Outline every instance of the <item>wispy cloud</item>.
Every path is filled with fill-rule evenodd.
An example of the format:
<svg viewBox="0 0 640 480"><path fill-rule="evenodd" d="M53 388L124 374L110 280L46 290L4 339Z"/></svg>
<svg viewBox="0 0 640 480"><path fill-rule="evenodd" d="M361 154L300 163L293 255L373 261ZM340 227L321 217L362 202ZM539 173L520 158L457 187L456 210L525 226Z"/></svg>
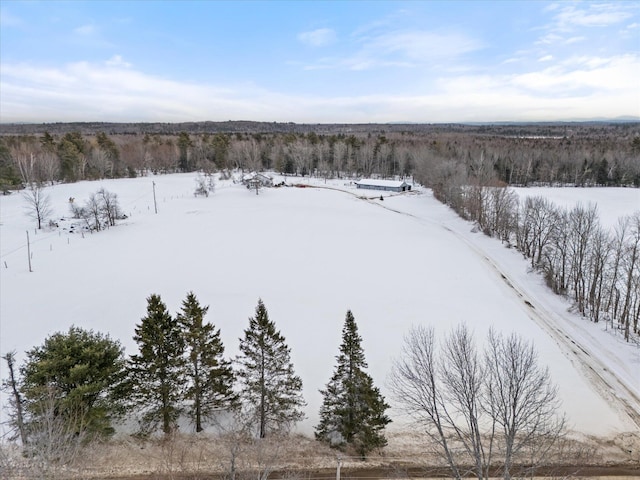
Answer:
<svg viewBox="0 0 640 480"><path fill-rule="evenodd" d="M408 68L420 66L430 66L434 61L445 59L450 62L455 62L457 58L467 53L484 48L484 43L478 40L461 33L449 32L438 32L423 30L397 30L371 33L368 29L365 34L354 39L352 51L340 56L324 57L304 66L307 70L329 68L353 70L365 70L377 68L392 67Z"/></svg>
<svg viewBox="0 0 640 480"><path fill-rule="evenodd" d="M637 43L639 33L638 31L640 28L640 23L635 22L625 26L619 31L619 35L623 38L631 38L636 40Z"/></svg>
<svg viewBox="0 0 640 480"><path fill-rule="evenodd" d="M588 2L574 1L572 2L557 2L542 9L547 20L543 25L533 28L533 31L541 31L540 36L534 41L529 55L530 61L542 62L553 58L554 66L563 65L581 56L593 56L596 51L600 59L613 65L623 52L636 51L631 46L625 47L634 34L628 32L626 24L631 24L640 10L640 5L636 2ZM584 72L573 76L574 81L581 77L590 78L594 76L594 72ZM606 89L606 83L601 86Z"/></svg>
<svg viewBox="0 0 640 480"><path fill-rule="evenodd" d="M0 8L0 26L5 27L21 27L24 23L22 19L12 14L5 8Z"/></svg>
<svg viewBox="0 0 640 480"><path fill-rule="evenodd" d="M567 38L564 43L568 45L577 43L585 41L588 38L584 36L572 36L574 37Z"/></svg>
<svg viewBox="0 0 640 480"><path fill-rule="evenodd" d="M136 69L117 55L101 63L79 62L52 69L26 64L1 64L0 101L3 106L3 121L65 121L90 120L113 121L177 121L219 119L222 111L225 119L244 119L307 122L373 122L406 121L448 122L452 121L553 120L602 116L636 115L640 96L635 81L640 75L640 56L624 55L611 59L596 57L577 57L555 63L543 69L516 74L461 74L441 76L433 89L418 95L387 94L373 95L297 95L264 89L251 85L226 86L183 82L147 74ZM32 105L39 105L39 110L35 113Z"/></svg>
<svg viewBox="0 0 640 480"><path fill-rule="evenodd" d="M303 43L315 47L320 47L327 46L332 44L336 41L337 37L336 33L332 29L326 28L322 28L314 30L303 32L298 35L298 39Z"/></svg>
<svg viewBox="0 0 640 480"><path fill-rule="evenodd" d="M512 85L530 90L541 92L550 97L560 97L570 92L616 92L626 97L628 102L638 101L640 97L635 79L640 75L640 57L633 55L625 55L612 58L588 57L575 57L540 71L535 71L511 76L508 82Z"/></svg>
<svg viewBox="0 0 640 480"><path fill-rule="evenodd" d="M116 67L127 68L132 67L130 63L124 61L123 57L120 55L115 55L105 62L106 65L110 67Z"/></svg>
<svg viewBox="0 0 640 480"><path fill-rule="evenodd" d="M434 58L445 58L456 57L479 49L483 47L482 43L463 34L434 32L430 31L398 31L386 33L366 41L365 49L372 53L377 52L386 56L399 56L414 61L421 62L430 60Z"/></svg>
<svg viewBox="0 0 640 480"><path fill-rule="evenodd" d="M585 41L588 37L581 35L579 35L568 37L554 33L549 33L539 38L535 43L537 45L555 45L559 44L568 45L577 43Z"/></svg>
<svg viewBox="0 0 640 480"><path fill-rule="evenodd" d="M559 28L567 28L575 26L584 27L604 27L617 24L633 16L628 5L623 2L617 2L615 3L567 3L558 8L554 20Z"/></svg>
<svg viewBox="0 0 640 480"><path fill-rule="evenodd" d="M97 27L93 24L86 24L73 29L74 33L83 36L88 36L97 33Z"/></svg>
<svg viewBox="0 0 640 480"><path fill-rule="evenodd" d="M550 45L559 42L563 40L563 37L561 36L556 33L548 33L539 38L535 43L538 45Z"/></svg>
<svg viewBox="0 0 640 480"><path fill-rule="evenodd" d="M27 64L2 64L2 79L0 85L0 98L3 102L3 121L29 121L34 102L41 106L40 115L54 119L58 117L65 120L76 118L104 118L116 121L131 118L142 120L158 120L164 117L169 121L195 117L206 118L208 108L234 109L231 100L234 91L210 86L184 83L145 74L129 67L118 55L103 63L79 62L68 64L61 68L44 68Z"/></svg>

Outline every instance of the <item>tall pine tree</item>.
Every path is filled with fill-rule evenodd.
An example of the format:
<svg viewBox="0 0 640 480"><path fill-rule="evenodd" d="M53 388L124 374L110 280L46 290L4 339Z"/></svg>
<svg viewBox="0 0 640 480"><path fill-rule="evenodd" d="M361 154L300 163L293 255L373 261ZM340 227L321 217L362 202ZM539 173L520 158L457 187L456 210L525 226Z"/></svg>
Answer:
<svg viewBox="0 0 640 480"><path fill-rule="evenodd" d="M170 315L160 296L153 294L147 300L147 314L136 327L134 338L139 347L139 354L131 356L129 369L133 400L135 404L143 409L142 432L149 432L160 424L165 435L176 430L178 418L182 411L182 402L184 391L184 341L178 321Z"/></svg>
<svg viewBox="0 0 640 480"><path fill-rule="evenodd" d="M316 439L325 442L334 447L343 448L350 446L364 459L367 453L377 448L384 447L387 443L383 430L391 420L384 413L388 407L379 391L373 384L373 380L365 371L367 365L361 344L362 340L358 333L356 322L350 310L346 314L345 323L342 332L342 341L335 371L325 390L321 390L323 401L320 412L320 422L316 429Z"/></svg>
<svg viewBox="0 0 640 480"><path fill-rule="evenodd" d="M301 394L302 384L300 377L296 376L290 358L290 348L286 345L284 337L276 330L274 322L270 321L267 310L260 299L254 317L249 319L249 326L245 331L245 337L239 341L241 354L238 358L239 369L238 374L242 384L241 396L257 426L258 438L264 438L269 433L285 430L294 423L305 418L302 409L305 404Z"/></svg>
<svg viewBox="0 0 640 480"><path fill-rule="evenodd" d="M182 304L182 309L177 318L183 332L186 350L186 373L188 381L188 385L185 398L193 402L189 412L197 432L201 432L203 428L203 421L211 416L215 411L233 406L236 400L236 396L233 391L233 382L234 378L230 362L223 358L224 347L220 337L220 329L216 330L212 324L204 322L204 316L208 313L209 306L201 306L194 294L190 291Z"/></svg>

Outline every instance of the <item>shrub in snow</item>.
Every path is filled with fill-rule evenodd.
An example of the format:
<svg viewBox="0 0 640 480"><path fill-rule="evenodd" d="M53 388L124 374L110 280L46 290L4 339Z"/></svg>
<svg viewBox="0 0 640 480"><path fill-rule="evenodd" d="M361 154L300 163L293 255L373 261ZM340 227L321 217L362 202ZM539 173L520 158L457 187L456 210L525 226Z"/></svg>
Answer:
<svg viewBox="0 0 640 480"><path fill-rule="evenodd" d="M126 218L120 208L116 194L108 191L101 187L98 191L92 194L83 206L78 205L73 197L69 199L70 209L74 218L84 220L87 229L98 231L111 226L115 226L117 220Z"/></svg>
<svg viewBox="0 0 640 480"><path fill-rule="evenodd" d="M194 192L194 196L203 196L208 197L209 193L213 193L215 189L215 180L212 174L206 173L203 175L198 174L195 179L196 185Z"/></svg>

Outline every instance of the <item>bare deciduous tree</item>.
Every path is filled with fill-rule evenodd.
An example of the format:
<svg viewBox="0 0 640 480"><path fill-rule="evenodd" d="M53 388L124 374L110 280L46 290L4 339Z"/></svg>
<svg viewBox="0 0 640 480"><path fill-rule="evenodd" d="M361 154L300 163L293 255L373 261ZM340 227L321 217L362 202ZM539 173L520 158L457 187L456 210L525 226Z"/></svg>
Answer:
<svg viewBox="0 0 640 480"><path fill-rule="evenodd" d="M16 163L22 179L23 183L27 184L31 184L36 181L36 159L33 153L21 151L16 155Z"/></svg>
<svg viewBox="0 0 640 480"><path fill-rule="evenodd" d="M44 151L40 157L40 167L42 176L42 180L49 182L51 186L54 184L59 175L59 163L57 157L52 152Z"/></svg>
<svg viewBox="0 0 640 480"><path fill-rule="evenodd" d="M447 462L454 478L461 479L465 474L462 467L471 465L470 472L480 480L489 478L491 469L500 464L503 478L510 479L516 461L526 458L529 469L539 465L561 436L564 428L564 419L557 416L558 404L556 389L552 384L547 370L539 367L534 347L514 334L505 338L491 331L483 358L478 354L473 337L465 326L460 326L448 336L440 347L436 344L434 330L423 327L414 327L405 338L403 357L395 362L390 379L390 386L402 408L421 425L428 437L439 447Z"/></svg>
<svg viewBox="0 0 640 480"><path fill-rule="evenodd" d="M103 218L109 226L115 226L117 219L122 217L122 213L120 210L117 194L110 192L103 188L100 188L97 193Z"/></svg>
<svg viewBox="0 0 640 480"><path fill-rule="evenodd" d="M630 226L626 249L625 261L623 263L625 295L621 315L621 321L624 331L625 340L629 341L630 331L630 324L633 323L633 330L637 332L638 326L638 314L633 312L633 304L638 301L639 294L637 286L640 281L640 210L630 217L629 224ZM630 319L633 315L634 319L632 323Z"/></svg>
<svg viewBox="0 0 640 480"><path fill-rule="evenodd" d="M587 271L589 273L588 284L588 301L591 319L596 323L600 320L601 307L603 303L603 294L605 287L605 275L612 248L612 243L609 234L599 226L594 231L589 259L589 265Z"/></svg>
<svg viewBox="0 0 640 480"><path fill-rule="evenodd" d="M494 423L500 428L504 445L503 462L503 478L510 479L514 459L526 448L539 452L533 466L542 459L549 449L560 437L564 428L564 418L557 416L559 401L557 397L557 388L552 384L548 369L538 365L537 354L532 344L515 334L505 337L491 330L489 334L488 345L485 351L485 365L484 378L485 388L483 406Z"/></svg>
<svg viewBox="0 0 640 480"><path fill-rule="evenodd" d="M283 453L284 443L287 434L276 434L269 438L259 438L253 433L254 427L253 413L248 409L240 407L216 419L216 427L219 432L219 442L226 453L219 459L223 480L237 480L241 478L260 480L266 480L275 469Z"/></svg>
<svg viewBox="0 0 640 480"><path fill-rule="evenodd" d="M24 450L28 460L29 469L36 474L38 478L66 478L65 469L81 457L82 449L90 444L90 438L80 427L86 420L85 412L80 409L74 411L72 417L58 414L61 408L59 396L54 387L49 386L44 395L34 407L37 408L37 418L29 418L27 424L27 430L29 442Z"/></svg>
<svg viewBox="0 0 640 480"><path fill-rule="evenodd" d="M9 419L10 427L18 431L14 438L19 437L23 446L27 445L28 439L24 419L23 399L21 394L15 367L15 351L10 351L1 358L6 362L9 375L8 379L3 384L3 390L7 390L9 397L8 403L10 420Z"/></svg>
<svg viewBox="0 0 640 480"><path fill-rule="evenodd" d="M38 184L32 183L26 191L22 194L27 203L26 209L29 216L36 220L38 229L41 229L43 224L52 213L50 197L44 193L43 188Z"/></svg>
<svg viewBox="0 0 640 480"><path fill-rule="evenodd" d="M75 203L75 199L70 199L70 208L74 218L85 220L87 229L92 230L99 231L108 226L115 226L117 219L125 218L120 208L117 195L101 187L97 192L93 193L85 202L84 206L79 206Z"/></svg>
<svg viewBox="0 0 640 480"><path fill-rule="evenodd" d="M102 226L101 222L103 214L102 213L102 208L100 199L98 193L93 193L85 203L84 209L85 216L83 217L87 223L87 225L90 229L94 229L98 231L102 230Z"/></svg>
<svg viewBox="0 0 640 480"><path fill-rule="evenodd" d="M390 387L404 411L418 422L423 428L428 438L441 448L447 462L452 471L453 477L460 480L461 475L449 441L449 431L444 410L443 394L440 369L440 365L436 358L437 351L434 330L419 326L412 329L405 337L405 343L403 349L403 357L394 363L390 379Z"/></svg>
<svg viewBox="0 0 640 480"><path fill-rule="evenodd" d="M591 240L598 223L597 207L593 205L586 207L578 205L569 212L569 225L570 231L568 244L570 255L570 275L572 283L572 289L574 297L578 310L581 314L585 314L586 301L587 261L589 250L591 246Z"/></svg>

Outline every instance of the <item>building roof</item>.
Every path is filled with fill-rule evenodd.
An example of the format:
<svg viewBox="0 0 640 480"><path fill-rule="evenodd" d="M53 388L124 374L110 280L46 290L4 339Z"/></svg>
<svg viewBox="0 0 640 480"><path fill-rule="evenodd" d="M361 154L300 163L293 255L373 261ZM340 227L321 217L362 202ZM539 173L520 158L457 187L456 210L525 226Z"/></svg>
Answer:
<svg viewBox="0 0 640 480"><path fill-rule="evenodd" d="M387 180L375 179L362 179L354 183L361 185L366 185L384 187L394 187L396 188L409 185L404 181Z"/></svg>

